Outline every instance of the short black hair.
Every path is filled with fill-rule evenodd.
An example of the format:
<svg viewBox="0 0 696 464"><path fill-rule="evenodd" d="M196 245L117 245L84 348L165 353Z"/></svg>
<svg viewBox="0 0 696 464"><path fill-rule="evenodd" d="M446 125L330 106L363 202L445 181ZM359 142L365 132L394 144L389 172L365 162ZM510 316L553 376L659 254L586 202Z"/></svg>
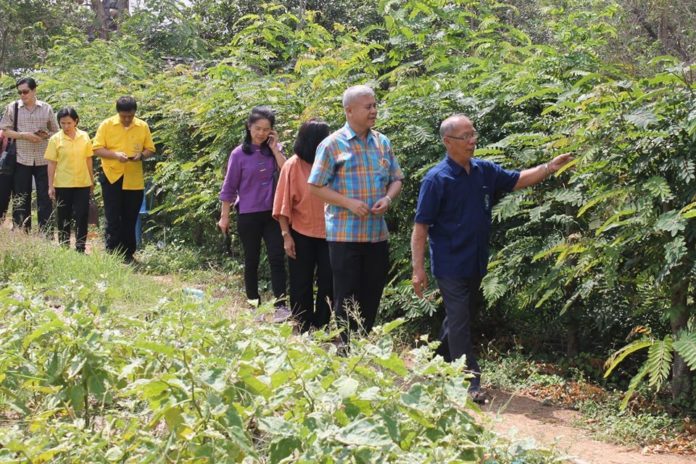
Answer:
<svg viewBox="0 0 696 464"><path fill-rule="evenodd" d="M137 104L135 98L131 96L123 96L117 99L116 108L117 112L135 112L137 109Z"/></svg>
<svg viewBox="0 0 696 464"><path fill-rule="evenodd" d="M322 120L316 119L311 119L301 125L294 145L294 153L303 160L311 164L314 162L317 146L330 134L330 129L328 124Z"/></svg>
<svg viewBox="0 0 696 464"><path fill-rule="evenodd" d="M59 123L61 119L65 117L69 117L75 121L76 123L79 119L79 118L78 114L74 108L72 107L62 107L57 113L57 119Z"/></svg>
<svg viewBox="0 0 696 464"><path fill-rule="evenodd" d="M26 77L19 79L16 83L16 88L23 84L27 84L30 90L35 90L37 86L36 80L30 77Z"/></svg>

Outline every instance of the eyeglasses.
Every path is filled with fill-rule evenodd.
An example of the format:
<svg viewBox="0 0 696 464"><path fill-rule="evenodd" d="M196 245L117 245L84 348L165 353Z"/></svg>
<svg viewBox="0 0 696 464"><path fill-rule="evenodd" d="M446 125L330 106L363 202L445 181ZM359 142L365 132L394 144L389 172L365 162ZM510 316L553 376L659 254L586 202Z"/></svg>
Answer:
<svg viewBox="0 0 696 464"><path fill-rule="evenodd" d="M31 89L20 89L22 90L18 90L18 94L21 95L26 95L30 93L31 91Z"/></svg>
<svg viewBox="0 0 696 464"><path fill-rule="evenodd" d="M477 131L474 130L474 131L468 134L464 134L464 136L460 137L458 137L450 135L446 135L446 137L447 137L458 140L465 140L463 141L469 140L473 138L478 138L479 135Z"/></svg>

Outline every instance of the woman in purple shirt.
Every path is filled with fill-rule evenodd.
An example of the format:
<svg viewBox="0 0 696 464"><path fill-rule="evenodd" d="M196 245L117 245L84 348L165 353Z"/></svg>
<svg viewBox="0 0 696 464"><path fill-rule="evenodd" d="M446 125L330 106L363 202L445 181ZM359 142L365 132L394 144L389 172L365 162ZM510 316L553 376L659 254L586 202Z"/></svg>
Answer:
<svg viewBox="0 0 696 464"><path fill-rule="evenodd" d="M226 234L229 228L231 205L237 210L237 228L244 252L244 280L246 293L248 300L259 300L258 281L258 269L260 260L261 238L265 241L268 258L271 269L271 282L277 308L285 308L286 283L285 256L281 231L278 223L272 216L275 174L286 161L278 142L278 134L273 128L276 117L270 108L263 106L252 108L251 113L246 123L246 134L243 143L232 151L229 159L227 171L219 197L222 203L222 209L218 227ZM287 314L276 314L276 318L284 318L290 315L286 310Z"/></svg>

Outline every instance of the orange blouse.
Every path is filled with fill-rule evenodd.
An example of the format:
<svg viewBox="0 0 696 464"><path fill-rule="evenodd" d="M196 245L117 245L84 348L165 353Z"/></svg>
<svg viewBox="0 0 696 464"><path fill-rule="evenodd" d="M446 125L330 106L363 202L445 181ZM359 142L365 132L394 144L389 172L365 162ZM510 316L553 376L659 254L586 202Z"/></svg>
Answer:
<svg viewBox="0 0 696 464"><path fill-rule="evenodd" d="M292 229L303 235L316 238L326 238L326 232L324 214L324 202L316 196L310 194L307 182L312 166L295 154L284 163L281 170L275 194L272 215L277 220L281 215L287 217Z"/></svg>

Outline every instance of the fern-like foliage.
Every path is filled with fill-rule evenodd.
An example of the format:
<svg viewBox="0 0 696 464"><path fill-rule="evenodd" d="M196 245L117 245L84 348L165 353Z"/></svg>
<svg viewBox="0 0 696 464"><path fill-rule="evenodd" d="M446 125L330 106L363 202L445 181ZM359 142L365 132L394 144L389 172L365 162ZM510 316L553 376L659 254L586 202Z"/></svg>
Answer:
<svg viewBox="0 0 696 464"><path fill-rule="evenodd" d="M686 331L681 333L673 344L674 349L684 360L691 370L696 371L696 331L690 332Z"/></svg>
<svg viewBox="0 0 696 464"><path fill-rule="evenodd" d="M633 395L637 388L647 375L649 371L648 370L647 365L643 365L639 371L631 380L628 388L620 404L620 409L625 409L629 401Z"/></svg>
<svg viewBox="0 0 696 464"><path fill-rule="evenodd" d="M645 364L649 377L649 385L656 389L660 388L669 375L671 365L673 358L673 341L672 337L668 335L663 340L654 342L650 347L647 360Z"/></svg>
<svg viewBox="0 0 696 464"><path fill-rule="evenodd" d="M604 378L608 378L616 367L629 355L646 348L652 346L655 341L649 338L642 338L644 339L637 340L623 347L613 354L610 357L605 363L605 371Z"/></svg>

